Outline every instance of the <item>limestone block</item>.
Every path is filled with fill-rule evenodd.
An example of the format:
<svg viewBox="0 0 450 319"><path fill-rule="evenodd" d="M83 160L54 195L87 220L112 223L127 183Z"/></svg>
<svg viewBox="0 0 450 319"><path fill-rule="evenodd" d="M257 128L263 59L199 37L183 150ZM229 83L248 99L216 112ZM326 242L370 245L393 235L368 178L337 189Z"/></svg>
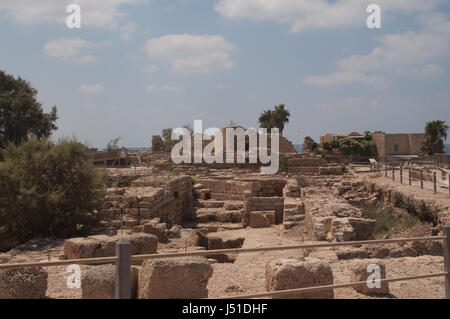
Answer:
<svg viewBox="0 0 450 319"><path fill-rule="evenodd" d="M271 291L286 290L290 289L312 287L314 286L333 285L333 275L332 270L328 262L318 260L312 259L283 259L271 261L266 264L266 290ZM278 299L334 299L334 293L331 288L326 290L312 292L294 293L286 295L274 296L271 298Z"/></svg>

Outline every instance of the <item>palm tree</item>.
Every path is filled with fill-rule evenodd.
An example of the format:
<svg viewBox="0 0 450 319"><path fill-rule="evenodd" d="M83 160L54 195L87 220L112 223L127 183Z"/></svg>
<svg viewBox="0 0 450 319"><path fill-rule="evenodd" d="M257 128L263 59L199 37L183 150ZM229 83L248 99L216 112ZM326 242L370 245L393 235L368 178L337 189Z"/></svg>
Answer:
<svg viewBox="0 0 450 319"><path fill-rule="evenodd" d="M268 129L274 126L273 123L274 113L275 112L269 109L261 113L259 119L258 117L259 124L260 122L260 127L264 128L268 128Z"/></svg>
<svg viewBox="0 0 450 319"><path fill-rule="evenodd" d="M444 145L443 141L447 139L447 131L449 126L445 124L445 121L437 120L431 121L426 123L425 130L425 139L422 145L422 151L427 154L442 153L444 152Z"/></svg>
<svg viewBox="0 0 450 319"><path fill-rule="evenodd" d="M286 109L284 104L277 105L279 106L274 106L273 110L269 109L260 114L259 121L261 127L269 129L274 127L278 128L281 135L282 135L285 125L289 122L290 112Z"/></svg>
<svg viewBox="0 0 450 319"><path fill-rule="evenodd" d="M278 128L281 135L283 134L283 131L286 124L289 123L290 112L286 109L284 104L281 104L277 106L274 106L274 114L275 112L274 121L274 126Z"/></svg>

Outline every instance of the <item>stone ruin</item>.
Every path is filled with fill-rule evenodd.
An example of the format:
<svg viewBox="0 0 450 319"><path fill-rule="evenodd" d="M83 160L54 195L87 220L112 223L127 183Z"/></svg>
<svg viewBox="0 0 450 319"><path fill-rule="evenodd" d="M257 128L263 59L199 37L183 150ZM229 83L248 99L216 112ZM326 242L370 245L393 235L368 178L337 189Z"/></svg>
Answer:
<svg viewBox="0 0 450 319"><path fill-rule="evenodd" d="M302 197L305 209L305 215L306 227L311 239L320 241L324 240L333 241L353 241L370 239L375 225L375 221L363 218L361 210L336 197L327 190L321 188L309 187L302 190Z"/></svg>
<svg viewBox="0 0 450 319"><path fill-rule="evenodd" d="M115 243L120 239L126 239L131 243L132 255L237 248L243 247L246 239L245 234L238 231L274 227L285 233L301 229L306 236L301 240L337 242L373 239L374 220L366 219L357 205L362 202L384 201L392 203L400 200L402 204L414 203L411 199L366 183L356 182L342 165L329 165L321 156L294 153L282 155L287 172L272 176L260 176L252 167L206 168L202 165L188 165L174 168L168 165L164 156L160 154L155 155L155 162L147 168L124 170L110 170L108 191L103 208L99 213L103 217L102 228L98 234L65 240L62 260L115 256ZM213 274L216 263L233 263L239 255L235 253L202 256L148 260L134 264L132 268L131 294L133 298L208 298L207 284ZM334 276L329 262L315 257L314 250L305 252L302 258L276 258L265 263L265 290L272 291L333 284ZM382 259L425 255L443 255L441 242L431 241L426 243L397 244L339 248L334 251L338 261L354 260L351 265L351 281L365 281L367 263L376 261L382 269L382 277L387 275ZM28 296L24 290L30 284L30 297L43 298L48 280L44 270L37 268L26 272L0 272L0 294L6 298ZM115 284L114 265L89 266L82 279L82 297L87 299L113 298ZM333 289L279 296L283 298L334 298ZM446 220L443 210L433 210L429 204L426 210L420 202L414 205L425 216L433 216L437 222ZM384 285L377 291L358 286L353 290L366 294L389 294L389 287ZM11 286L11 281L4 278L29 278L33 279L17 279L20 284Z"/></svg>

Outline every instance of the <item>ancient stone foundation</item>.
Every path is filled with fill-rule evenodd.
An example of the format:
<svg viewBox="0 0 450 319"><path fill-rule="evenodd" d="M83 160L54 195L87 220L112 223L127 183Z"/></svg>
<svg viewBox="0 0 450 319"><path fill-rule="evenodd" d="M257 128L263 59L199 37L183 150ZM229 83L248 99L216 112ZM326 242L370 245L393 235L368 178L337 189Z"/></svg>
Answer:
<svg viewBox="0 0 450 319"><path fill-rule="evenodd" d="M256 197L246 196L244 204L244 213L243 226L246 227L250 225L251 219L251 213L255 214L255 212L267 212L273 211L275 216L274 221L275 224L279 224L283 222L284 206L284 197Z"/></svg>
<svg viewBox="0 0 450 319"><path fill-rule="evenodd" d="M131 251L132 255L145 254L151 254L156 253L158 241L157 237L154 235L140 233L130 235L110 236L101 235L68 239L64 243L64 254L66 259L75 259L90 258L115 256L115 243L120 239L124 239L129 241L131 245Z"/></svg>
<svg viewBox="0 0 450 319"><path fill-rule="evenodd" d="M95 266L86 271L82 272L81 282L82 296L83 299L115 299L115 278L116 274L115 265L101 265L99 266ZM134 266L131 269L131 298L137 298L138 278L138 268Z"/></svg>
<svg viewBox="0 0 450 319"><path fill-rule="evenodd" d="M174 224L181 224L184 217L185 208L190 205L192 198L192 179L188 176L179 176L181 177L167 178L162 181L156 179L156 181L149 178L142 178L132 182L132 187L124 189L119 189L111 190L108 195L104 204L104 209L100 212L104 217L106 227L123 228L130 228L138 224L141 219L157 218L171 226Z"/></svg>
<svg viewBox="0 0 450 319"><path fill-rule="evenodd" d="M373 279L373 277L369 277L375 275L375 267L379 267L379 279L386 279L386 268L383 262L379 260L375 259L369 259L367 260L353 261L350 266L351 270L350 282L356 282L365 281L366 283L354 286L353 289L361 293L369 295L384 295L389 294L389 284L386 282L379 282L376 286L374 281L369 279ZM369 287L367 282L368 280L374 285Z"/></svg>
<svg viewBox="0 0 450 319"><path fill-rule="evenodd" d="M146 260L143 265L139 275L139 284L138 295L140 299L187 299L208 298L208 291L206 287L209 279L213 273L213 269L208 260L203 257L180 257L178 258L170 258L164 259Z"/></svg>
<svg viewBox="0 0 450 319"><path fill-rule="evenodd" d="M362 218L362 214L361 210L349 204L344 200L337 197L329 192L329 190L317 187L310 187L302 189L302 199L305 206L306 221L306 225L309 236L313 240L346 241L367 240L371 237L375 224L375 220L366 219Z"/></svg>
<svg viewBox="0 0 450 319"><path fill-rule="evenodd" d="M40 267L35 268L28 268L5 270L0 271L0 299L42 299L46 296L48 274Z"/></svg>
<svg viewBox="0 0 450 319"><path fill-rule="evenodd" d="M316 286L333 285L333 275L332 270L328 262L314 259L281 259L270 262L266 264L266 290L271 291L286 290L298 288L303 288ZM286 295L274 296L271 298L278 299L334 299L334 293L332 289L313 292L294 293Z"/></svg>
<svg viewBox="0 0 450 319"><path fill-rule="evenodd" d="M419 198L403 191L389 186L380 186L367 180L361 180L363 181L345 182L341 183L337 188L340 195L349 202L355 204L374 203L379 202L399 208L404 209L409 213L416 216L425 221L432 221L439 228L450 222L450 212L447 206L438 203L432 198Z"/></svg>

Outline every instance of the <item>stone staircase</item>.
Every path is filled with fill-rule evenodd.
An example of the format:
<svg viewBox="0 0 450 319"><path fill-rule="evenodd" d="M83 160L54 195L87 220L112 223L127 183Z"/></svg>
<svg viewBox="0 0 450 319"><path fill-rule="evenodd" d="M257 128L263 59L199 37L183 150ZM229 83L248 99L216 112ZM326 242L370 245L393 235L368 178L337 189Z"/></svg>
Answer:
<svg viewBox="0 0 450 319"><path fill-rule="evenodd" d="M284 208L283 225L284 229L289 229L297 225L305 219L305 211L303 203L300 198L285 198L284 204Z"/></svg>
<svg viewBox="0 0 450 319"><path fill-rule="evenodd" d="M193 185L193 193L194 197L193 208L195 212L195 221L198 223L228 223L237 224L242 223L244 203L241 201L228 201L211 199L210 190L199 184Z"/></svg>

